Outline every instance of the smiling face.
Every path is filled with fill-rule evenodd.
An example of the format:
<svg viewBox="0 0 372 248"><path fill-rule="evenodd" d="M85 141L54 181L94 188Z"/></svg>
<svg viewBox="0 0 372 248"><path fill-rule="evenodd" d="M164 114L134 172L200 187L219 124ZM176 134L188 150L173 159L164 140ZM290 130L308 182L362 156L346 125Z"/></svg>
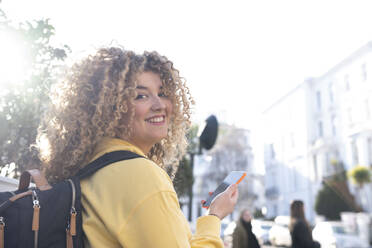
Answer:
<svg viewBox="0 0 372 248"><path fill-rule="evenodd" d="M172 105L171 101L163 92L162 82L158 74L151 72L142 72L137 77L137 89L136 87L137 96L134 101L135 115L132 124L132 132L128 141L137 146L146 154L150 151L151 147L167 136L168 130L170 123L170 117L172 113Z"/></svg>

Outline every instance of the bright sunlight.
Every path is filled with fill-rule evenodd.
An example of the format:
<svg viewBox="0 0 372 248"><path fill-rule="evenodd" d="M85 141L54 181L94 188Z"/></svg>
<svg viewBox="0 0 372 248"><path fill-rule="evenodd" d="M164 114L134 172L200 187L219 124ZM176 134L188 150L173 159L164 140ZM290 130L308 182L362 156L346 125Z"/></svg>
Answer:
<svg viewBox="0 0 372 248"><path fill-rule="evenodd" d="M29 66L29 62L25 45L21 40L16 37L9 35L6 31L0 30L0 76L0 85L1 89L11 84L17 83L22 81L25 77L27 73L26 72Z"/></svg>

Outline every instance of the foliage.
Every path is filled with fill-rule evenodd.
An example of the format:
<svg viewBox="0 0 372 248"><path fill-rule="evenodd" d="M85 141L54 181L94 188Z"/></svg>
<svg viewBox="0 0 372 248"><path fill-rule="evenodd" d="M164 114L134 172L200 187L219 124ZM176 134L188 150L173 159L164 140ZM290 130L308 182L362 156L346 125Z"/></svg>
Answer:
<svg viewBox="0 0 372 248"><path fill-rule="evenodd" d="M265 217L261 209L258 209L256 208L253 214L253 217L256 219L263 219Z"/></svg>
<svg viewBox="0 0 372 248"><path fill-rule="evenodd" d="M56 79L58 71L70 50L66 45L59 48L52 46L50 41L55 33L54 27L49 23L49 19L45 19L36 21L28 21L14 25L6 16L4 12L0 10L0 31L21 41L23 47L28 53L29 66L27 70L23 72L24 78L17 82L5 82L0 78L3 87L0 98L0 165L3 175L18 177L20 172L27 168L38 167L39 163L36 152L31 147L35 140L40 119L49 102L48 93L51 85Z"/></svg>
<svg viewBox="0 0 372 248"><path fill-rule="evenodd" d="M180 163L178 170L173 181L174 186L178 196L180 198L189 194L189 190L193 183L194 182L193 173L191 166L191 160L190 153L194 153L197 151L198 143L197 130L198 132L198 126L194 125L190 129L186 136L187 136L188 144L188 154L184 156Z"/></svg>
<svg viewBox="0 0 372 248"><path fill-rule="evenodd" d="M176 191L179 198L184 197L182 196L187 196L189 192L190 185L192 185L194 180L193 177L190 160L188 156L184 156L180 163L178 170L174 179L173 182L175 190Z"/></svg>
<svg viewBox="0 0 372 248"><path fill-rule="evenodd" d="M361 187L365 184L371 182L371 173L369 169L365 166L358 165L353 168L348 172L348 176L352 179L352 181L360 187Z"/></svg>
<svg viewBox="0 0 372 248"><path fill-rule="evenodd" d="M188 143L187 152L190 153L194 153L194 154L198 153L199 145L199 138L197 137L198 131L198 125L192 125L190 129L186 135L186 136Z"/></svg>
<svg viewBox="0 0 372 248"><path fill-rule="evenodd" d="M332 220L340 220L340 213L342 212L349 211L353 211L353 208L342 198L340 196L336 191L327 184L323 184L322 188L318 193L316 197L315 205L315 209L317 213L317 214L325 216L327 219Z"/></svg>
<svg viewBox="0 0 372 248"><path fill-rule="evenodd" d="M360 205L363 206L362 199L363 199L362 192L363 186L367 183L371 182L371 171L365 166L358 165L353 168L348 172L348 176L352 179L353 183L354 183L358 186L356 189L356 193L358 196Z"/></svg>

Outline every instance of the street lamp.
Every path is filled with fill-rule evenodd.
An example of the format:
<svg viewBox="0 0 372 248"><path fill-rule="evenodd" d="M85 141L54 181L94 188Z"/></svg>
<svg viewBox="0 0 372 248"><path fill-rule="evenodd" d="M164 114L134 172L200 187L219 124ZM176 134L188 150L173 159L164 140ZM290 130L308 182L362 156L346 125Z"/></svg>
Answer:
<svg viewBox="0 0 372 248"><path fill-rule="evenodd" d="M217 119L214 115L210 115L206 120L200 127L197 135L199 138L199 148L197 153L193 151L189 153L190 157L191 173L193 178L194 161L194 158L195 154L199 154L198 155L202 154L202 149L210 150L214 145L216 141L218 132L218 124ZM188 219L191 223L192 219L192 213L193 191L193 184L192 182L189 186L189 194Z"/></svg>

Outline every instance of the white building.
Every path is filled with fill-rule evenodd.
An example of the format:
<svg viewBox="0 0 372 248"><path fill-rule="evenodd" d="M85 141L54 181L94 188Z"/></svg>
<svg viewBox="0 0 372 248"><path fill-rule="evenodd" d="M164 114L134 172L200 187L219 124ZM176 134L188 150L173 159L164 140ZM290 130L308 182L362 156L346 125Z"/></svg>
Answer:
<svg viewBox="0 0 372 248"><path fill-rule="evenodd" d="M266 130L265 145L266 191L265 191L268 216L289 215L289 204L294 199L302 199L305 203L308 218L314 221L315 214L313 210L314 200L323 178L336 173L340 169L337 165L343 164L347 170L358 164L368 166L372 166L372 41L351 55L319 78L312 78L307 80L276 102L264 112L264 121ZM372 211L371 185L366 185L364 194L358 200L365 210ZM354 185L350 185L352 192Z"/></svg>
<svg viewBox="0 0 372 248"><path fill-rule="evenodd" d="M314 173L311 167L311 156L308 152L308 148L307 144L312 140L312 134L308 124L309 93L307 84L302 84L275 103L268 109L264 112L265 134L265 151L264 155L265 169L265 190L267 213L267 217L273 217L279 215L289 215L289 205L292 200L297 199L303 200L306 206L313 206L313 185L316 180ZM314 216L310 208L306 208L306 214L311 220Z"/></svg>

